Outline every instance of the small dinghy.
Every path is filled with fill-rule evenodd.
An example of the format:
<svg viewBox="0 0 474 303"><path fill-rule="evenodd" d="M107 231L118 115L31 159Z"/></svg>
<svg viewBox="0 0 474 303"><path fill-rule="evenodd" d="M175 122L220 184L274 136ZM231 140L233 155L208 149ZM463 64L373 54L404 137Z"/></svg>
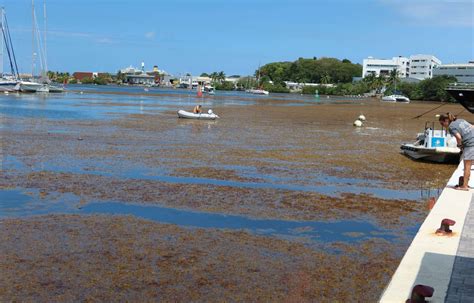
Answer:
<svg viewBox="0 0 474 303"><path fill-rule="evenodd" d="M415 142L410 144L406 143L401 146L401 149L404 154L414 159L440 163L454 163L459 162L460 154L460 150L457 146L456 139L448 133L446 129L436 130L435 131L433 122L429 128L428 123L426 123L424 132L418 134Z"/></svg>
<svg viewBox="0 0 474 303"><path fill-rule="evenodd" d="M214 120L220 117L216 114L214 114L212 110L209 110L208 113L203 113L197 114L190 112L185 111L183 110L179 110L177 113L179 118L193 119L210 120Z"/></svg>

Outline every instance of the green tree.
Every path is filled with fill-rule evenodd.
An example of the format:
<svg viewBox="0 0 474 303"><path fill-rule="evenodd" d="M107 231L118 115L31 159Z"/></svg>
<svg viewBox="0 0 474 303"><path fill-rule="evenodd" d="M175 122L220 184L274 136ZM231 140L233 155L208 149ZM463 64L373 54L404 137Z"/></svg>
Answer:
<svg viewBox="0 0 474 303"><path fill-rule="evenodd" d="M119 70L116 75L116 79L117 83L121 83L120 84L125 82L126 80L126 74L123 73Z"/></svg>
<svg viewBox="0 0 474 303"><path fill-rule="evenodd" d="M93 79L88 77L85 77L81 80L80 80L82 84L90 84L94 83L94 80Z"/></svg>
<svg viewBox="0 0 474 303"><path fill-rule="evenodd" d="M217 90L228 90L226 91L234 90L235 88L235 86L233 82L229 81L224 81L216 83L215 88Z"/></svg>
<svg viewBox="0 0 474 303"><path fill-rule="evenodd" d="M320 81L320 83L325 84L329 84L331 81L331 76L330 78L329 74L325 73L321 78Z"/></svg>
<svg viewBox="0 0 474 303"><path fill-rule="evenodd" d="M451 76L437 76L430 79L426 79L420 82L418 85L421 95L422 100L437 101L455 101L445 90L450 83L458 81L455 77Z"/></svg>

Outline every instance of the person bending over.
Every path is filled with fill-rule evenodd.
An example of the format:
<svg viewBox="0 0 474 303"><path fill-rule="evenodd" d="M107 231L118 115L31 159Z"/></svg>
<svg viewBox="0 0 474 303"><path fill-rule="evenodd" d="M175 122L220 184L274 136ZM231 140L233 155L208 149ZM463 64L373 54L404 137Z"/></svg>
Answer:
<svg viewBox="0 0 474 303"><path fill-rule="evenodd" d="M439 116L439 120L440 124L447 129L448 129L450 134L455 137L459 148L461 148L463 153L462 157L464 162L464 177L463 184L455 188L462 190L469 190L469 182L472 162L474 159L474 126L462 119L457 119L452 113L447 113Z"/></svg>

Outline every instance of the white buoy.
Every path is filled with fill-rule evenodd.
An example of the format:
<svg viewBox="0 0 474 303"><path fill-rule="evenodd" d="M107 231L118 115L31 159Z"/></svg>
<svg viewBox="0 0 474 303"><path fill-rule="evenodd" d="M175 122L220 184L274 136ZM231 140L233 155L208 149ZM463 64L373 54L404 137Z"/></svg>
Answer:
<svg viewBox="0 0 474 303"><path fill-rule="evenodd" d="M438 118L440 117L440 114L436 114L435 117Z"/></svg>
<svg viewBox="0 0 474 303"><path fill-rule="evenodd" d="M358 118L358 120L362 121L366 121L366 117L365 116L361 114Z"/></svg>
<svg viewBox="0 0 474 303"><path fill-rule="evenodd" d="M363 124L361 120L355 120L353 124L353 125L357 127L361 127Z"/></svg>

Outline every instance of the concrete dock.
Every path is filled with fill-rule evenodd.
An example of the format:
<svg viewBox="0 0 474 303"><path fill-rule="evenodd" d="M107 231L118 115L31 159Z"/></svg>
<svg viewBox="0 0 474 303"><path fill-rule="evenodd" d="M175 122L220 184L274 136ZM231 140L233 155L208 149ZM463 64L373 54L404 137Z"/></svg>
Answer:
<svg viewBox="0 0 474 303"><path fill-rule="evenodd" d="M380 302L404 302L411 297L411 293L414 286L419 284L432 287L434 291L432 297L428 298L430 302L474 302L474 207L473 196L474 190L462 191L453 189L463 172L462 162L457 168L431 211L423 223L387 287L383 293ZM436 233L444 219L450 219L455 221L454 225L450 226L452 233L443 234ZM470 186L474 186L474 173L470 180Z"/></svg>

